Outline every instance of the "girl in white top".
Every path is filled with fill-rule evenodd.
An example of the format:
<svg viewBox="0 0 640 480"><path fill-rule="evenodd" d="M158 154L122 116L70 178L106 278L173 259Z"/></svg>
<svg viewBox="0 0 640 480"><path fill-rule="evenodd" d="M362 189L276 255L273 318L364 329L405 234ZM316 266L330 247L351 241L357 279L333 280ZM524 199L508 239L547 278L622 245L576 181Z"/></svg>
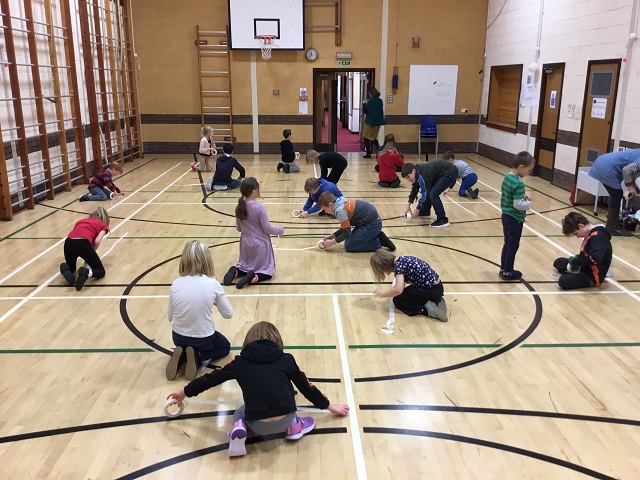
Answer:
<svg viewBox="0 0 640 480"><path fill-rule="evenodd" d="M202 171L201 163L204 162L205 170L209 172L213 171L213 165L210 160L211 156L217 154L216 145L213 136L213 128L210 126L204 126L201 130L202 137L199 146L199 154L202 161L190 164L192 171Z"/></svg>
<svg viewBox="0 0 640 480"><path fill-rule="evenodd" d="M180 278L174 281L170 289L168 313L168 319L172 326L173 341L176 347L166 367L166 375L169 380L175 379L182 365L186 362L185 373L186 378L191 380L196 377L199 363L205 368L210 361L229 355L230 344L226 337L215 329L212 313L214 305L223 318L232 319L233 311L219 282L213 278L214 270L212 257L207 245L200 241L192 240L184 246L179 267Z"/></svg>

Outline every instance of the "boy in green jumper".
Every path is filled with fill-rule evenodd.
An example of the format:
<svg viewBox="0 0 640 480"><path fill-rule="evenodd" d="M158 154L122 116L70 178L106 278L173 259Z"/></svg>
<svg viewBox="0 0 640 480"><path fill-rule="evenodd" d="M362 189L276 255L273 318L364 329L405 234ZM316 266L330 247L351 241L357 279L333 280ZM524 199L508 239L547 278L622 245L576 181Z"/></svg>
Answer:
<svg viewBox="0 0 640 480"><path fill-rule="evenodd" d="M512 169L504 178L501 188L501 199L502 221L504 237L504 245L502 250L499 276L504 280L518 280L522 277L522 273L514 269L515 256L519 247L520 240L527 210L530 208L531 198L525 195L525 186L522 178L530 174L535 164L535 160L530 153L524 151L515 155L512 164Z"/></svg>

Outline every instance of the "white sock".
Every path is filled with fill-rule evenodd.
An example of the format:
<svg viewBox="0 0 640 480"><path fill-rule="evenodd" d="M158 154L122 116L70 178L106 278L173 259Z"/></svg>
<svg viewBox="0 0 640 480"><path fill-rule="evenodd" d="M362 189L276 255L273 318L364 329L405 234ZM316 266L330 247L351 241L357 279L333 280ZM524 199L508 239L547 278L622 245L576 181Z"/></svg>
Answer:
<svg viewBox="0 0 640 480"><path fill-rule="evenodd" d="M87 277L90 278L92 277L93 272L91 268L89 267L87 267L88 273Z"/></svg>

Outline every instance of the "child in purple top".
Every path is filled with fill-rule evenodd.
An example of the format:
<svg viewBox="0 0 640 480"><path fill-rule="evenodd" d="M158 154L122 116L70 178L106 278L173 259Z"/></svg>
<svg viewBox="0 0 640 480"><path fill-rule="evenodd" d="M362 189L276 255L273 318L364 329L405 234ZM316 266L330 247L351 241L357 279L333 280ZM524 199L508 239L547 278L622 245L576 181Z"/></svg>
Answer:
<svg viewBox="0 0 640 480"><path fill-rule="evenodd" d="M225 286L231 285L234 278L241 277L236 284L236 288L240 289L247 285L271 279L275 271L275 260L270 235L280 235L284 234L284 228L271 225L264 205L256 201L260 196L259 182L254 178L248 177L241 181L240 190L242 196L239 200L235 211L237 231L241 232L240 243L240 257L236 266L232 266L224 276L223 282Z"/></svg>

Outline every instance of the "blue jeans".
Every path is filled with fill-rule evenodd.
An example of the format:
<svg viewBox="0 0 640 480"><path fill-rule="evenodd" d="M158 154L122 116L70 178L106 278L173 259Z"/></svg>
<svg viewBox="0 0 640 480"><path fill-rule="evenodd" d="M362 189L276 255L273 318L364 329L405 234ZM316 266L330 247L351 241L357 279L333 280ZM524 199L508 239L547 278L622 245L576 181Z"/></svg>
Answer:
<svg viewBox="0 0 640 480"><path fill-rule="evenodd" d="M106 188L98 187L90 187L88 196L89 200L94 201L105 201L109 199L112 192Z"/></svg>
<svg viewBox="0 0 640 480"><path fill-rule="evenodd" d="M382 246L378 237L378 236L382 230L382 222L379 216L376 220L368 224L354 228L351 235L344 243L345 251L350 252L374 252Z"/></svg>
<svg viewBox="0 0 640 480"><path fill-rule="evenodd" d="M503 227L504 239L504 243L501 256L501 270L507 273L512 272L514 268L515 257L518 250L523 228L523 223L517 220L511 216L503 213L501 217Z"/></svg>
<svg viewBox="0 0 640 480"><path fill-rule="evenodd" d="M459 195L461 196L465 196L468 190L477 182L478 178L477 179L477 174L473 173L472 173L462 178L461 185L459 191Z"/></svg>
<svg viewBox="0 0 640 480"><path fill-rule="evenodd" d="M240 184L241 184L240 180L235 179L228 183L214 183L214 185L226 185L227 189L227 190L239 188Z"/></svg>
<svg viewBox="0 0 640 480"><path fill-rule="evenodd" d="M446 213L440 197L440 195L456 181L457 177L457 168L449 175L438 178L427 193L427 197L423 203L422 209L426 212L430 212L432 205L438 219L446 217Z"/></svg>

